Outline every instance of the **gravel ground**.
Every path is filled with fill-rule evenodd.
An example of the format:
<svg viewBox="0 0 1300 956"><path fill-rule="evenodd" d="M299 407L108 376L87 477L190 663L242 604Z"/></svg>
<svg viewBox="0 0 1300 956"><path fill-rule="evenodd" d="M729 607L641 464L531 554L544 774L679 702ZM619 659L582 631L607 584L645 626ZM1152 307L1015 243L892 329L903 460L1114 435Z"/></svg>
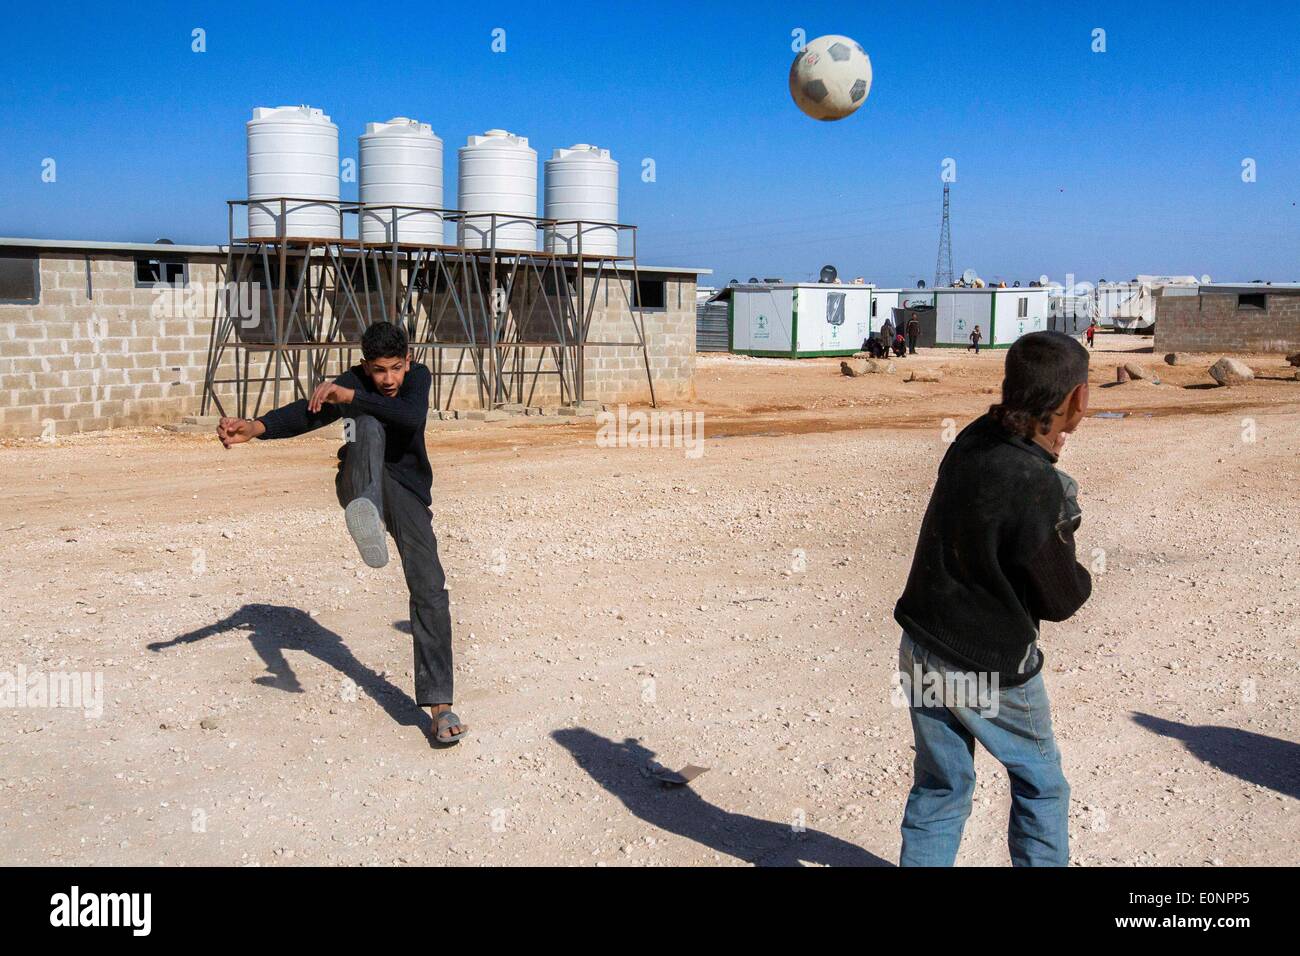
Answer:
<svg viewBox="0 0 1300 956"><path fill-rule="evenodd" d="M899 634L891 616L946 437L994 400L1003 354L928 350L889 375L841 376L837 360L791 362L702 355L695 380L707 438L698 458L679 448L599 447L595 422L430 427L435 526L450 583L460 712L473 731L456 749L432 749L413 703L405 587L398 562L371 571L356 558L333 497L333 441L318 436L223 451L215 440L148 429L0 446L1 672L83 672L103 680L102 709L37 706L0 708L0 854L13 864L550 864L585 865L894 864L912 753L907 714L889 702ZM1094 597L1071 622L1044 626L1045 674L1072 794L1072 857L1082 865L1296 864L1300 783L1297 555L1300 389L1278 356L1243 356L1263 377L1239 388L1207 388L1206 362L1171 369L1140 350L1149 340L1102 335L1094 361L1093 408L1129 414L1084 422L1062 459L1081 486L1080 558L1097 569ZM1000 767L980 752L978 789L959 864L1004 864L1008 786ZM1140 360L1164 379L1104 388L1121 360ZM663 788L647 768L709 767L686 788ZM902 382L908 365L943 372L939 384Z"/></svg>

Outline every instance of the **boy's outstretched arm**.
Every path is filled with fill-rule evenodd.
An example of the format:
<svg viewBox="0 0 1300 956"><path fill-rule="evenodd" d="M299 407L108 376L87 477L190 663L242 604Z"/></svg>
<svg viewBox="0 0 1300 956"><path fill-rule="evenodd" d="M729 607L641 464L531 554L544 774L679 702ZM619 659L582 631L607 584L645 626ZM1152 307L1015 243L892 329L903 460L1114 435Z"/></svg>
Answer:
<svg viewBox="0 0 1300 956"><path fill-rule="evenodd" d="M234 445L247 442L255 438L267 440L294 437L332 423L343 415L339 404L322 403L315 411L311 407L313 399L301 399L269 412L257 419L222 418L217 427L217 435L227 449Z"/></svg>
<svg viewBox="0 0 1300 956"><path fill-rule="evenodd" d="M263 434L265 430L263 423L257 420L222 417L217 427L218 438L227 449L235 445L244 443Z"/></svg>

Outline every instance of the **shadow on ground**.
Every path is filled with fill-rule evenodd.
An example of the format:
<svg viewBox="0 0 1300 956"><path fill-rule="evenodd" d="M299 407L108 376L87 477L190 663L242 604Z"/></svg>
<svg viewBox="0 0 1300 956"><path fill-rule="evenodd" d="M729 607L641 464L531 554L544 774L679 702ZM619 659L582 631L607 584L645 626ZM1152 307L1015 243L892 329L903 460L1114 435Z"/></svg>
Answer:
<svg viewBox="0 0 1300 956"><path fill-rule="evenodd" d="M251 644L265 664L268 674L255 679L254 683L292 693L304 693L303 689L284 654L285 650L299 650L316 657L348 678L363 692L380 704L388 715L399 725L420 727L428 734L432 722L427 712L417 706L412 697L378 672L360 662L337 634L323 626L305 612L297 608L265 604L248 604L222 620L163 642L148 644L150 651L158 652L181 645L191 644L232 631L248 631Z"/></svg>
<svg viewBox="0 0 1300 956"><path fill-rule="evenodd" d="M1185 724L1142 713L1134 713L1132 718L1139 726L1166 737L1181 741L1192 755L1215 768L1252 784L1263 786L1300 800L1300 744L1230 727Z"/></svg>
<svg viewBox="0 0 1300 956"><path fill-rule="evenodd" d="M810 829L796 834L788 822L774 822L724 810L706 801L690 786L667 788L641 771L656 755L631 738L619 743L580 727L554 731L552 736L593 780L622 802L633 815L658 828L693 841L715 851L761 866L797 866L806 863L831 866L888 866L892 864L862 848L825 833ZM697 783L707 784L707 774Z"/></svg>

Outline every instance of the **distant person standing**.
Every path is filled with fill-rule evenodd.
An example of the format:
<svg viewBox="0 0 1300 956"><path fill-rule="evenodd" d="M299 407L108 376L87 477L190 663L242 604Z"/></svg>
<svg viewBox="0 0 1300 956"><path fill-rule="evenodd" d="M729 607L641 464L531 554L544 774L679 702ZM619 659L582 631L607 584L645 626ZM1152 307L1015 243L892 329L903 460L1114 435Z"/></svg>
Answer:
<svg viewBox="0 0 1300 956"><path fill-rule="evenodd" d="M969 338L971 343L968 347L969 352L972 348L977 356L979 353L979 344L983 337L980 328L977 324L972 331Z"/></svg>
<svg viewBox="0 0 1300 956"><path fill-rule="evenodd" d="M880 341L887 355L894 341L895 329L890 319L886 318L880 329Z"/></svg>
<svg viewBox="0 0 1300 956"><path fill-rule="evenodd" d="M1090 323L1085 332L1086 338L1089 348L1095 348L1095 343L1094 341L1097 328L1096 320L1094 318Z"/></svg>
<svg viewBox="0 0 1300 956"><path fill-rule="evenodd" d="M916 354L916 342L919 336L920 326L918 319L914 313L907 322L906 327L909 354Z"/></svg>

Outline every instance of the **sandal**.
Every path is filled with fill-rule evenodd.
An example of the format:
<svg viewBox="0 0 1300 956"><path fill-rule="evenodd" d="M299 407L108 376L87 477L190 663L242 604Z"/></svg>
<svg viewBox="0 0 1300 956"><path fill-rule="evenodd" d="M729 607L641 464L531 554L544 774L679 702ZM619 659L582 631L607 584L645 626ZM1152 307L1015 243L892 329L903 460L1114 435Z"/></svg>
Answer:
<svg viewBox="0 0 1300 956"><path fill-rule="evenodd" d="M448 710L435 715L435 733L434 738L437 743L448 746L454 745L468 733L468 728L453 711ZM455 735L443 733L449 728L457 725L461 726L461 731Z"/></svg>

